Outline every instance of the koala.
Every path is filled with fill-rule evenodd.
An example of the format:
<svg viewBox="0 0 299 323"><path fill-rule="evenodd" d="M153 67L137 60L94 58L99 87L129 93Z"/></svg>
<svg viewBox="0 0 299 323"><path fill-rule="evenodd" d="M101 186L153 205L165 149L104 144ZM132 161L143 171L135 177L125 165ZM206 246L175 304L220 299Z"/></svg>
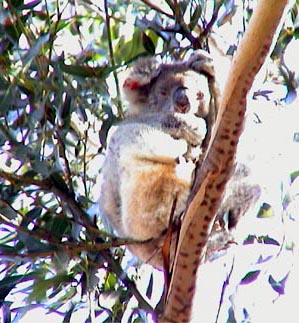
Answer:
<svg viewBox="0 0 299 323"><path fill-rule="evenodd" d="M206 54L200 51L190 56L189 60L167 64L159 64L153 59L140 60L132 69L123 86L124 93L128 102L127 117L109 134L106 158L102 169L103 181L99 203L101 213L108 221L119 236L132 239L142 243L131 244L127 247L141 260L149 263L158 268L163 268L161 252L163 237L170 225L170 216L175 220L179 219L185 208L190 189L194 167L194 155L189 156L191 150L197 148L196 154L200 154L202 145L207 135L207 125L204 117L209 113L213 95L210 91L210 83L215 83L212 59ZM172 210L174 203L176 207L172 215Z"/></svg>
<svg viewBox="0 0 299 323"><path fill-rule="evenodd" d="M233 174L226 188L224 198L222 203L217 213L216 221L219 221L220 226L228 231L230 231L235 228L240 219L245 213L251 209L258 200L261 195L261 187L257 184L250 181L251 172L250 168L246 165L242 163L238 163L235 167Z"/></svg>

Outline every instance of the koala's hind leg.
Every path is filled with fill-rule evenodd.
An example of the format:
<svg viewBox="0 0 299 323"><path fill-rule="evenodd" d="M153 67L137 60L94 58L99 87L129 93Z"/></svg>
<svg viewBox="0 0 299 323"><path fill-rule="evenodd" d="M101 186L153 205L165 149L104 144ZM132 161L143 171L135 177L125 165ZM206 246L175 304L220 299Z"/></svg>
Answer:
<svg viewBox="0 0 299 323"><path fill-rule="evenodd" d="M123 193L121 204L121 209L124 231L126 235L135 239L143 241L153 238L158 238L161 234L168 226L169 218L174 199L178 196L177 211L184 208L184 204L189 191L189 183L179 179L175 173L175 165L167 164L162 164L156 165L147 161L144 165L139 165L134 176L129 176L123 180L121 190Z"/></svg>

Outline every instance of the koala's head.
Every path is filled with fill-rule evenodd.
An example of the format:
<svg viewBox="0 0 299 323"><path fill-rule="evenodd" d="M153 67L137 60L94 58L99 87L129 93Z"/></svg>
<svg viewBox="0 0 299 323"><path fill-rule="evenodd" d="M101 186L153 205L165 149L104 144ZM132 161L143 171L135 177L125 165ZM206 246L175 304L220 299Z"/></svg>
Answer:
<svg viewBox="0 0 299 323"><path fill-rule="evenodd" d="M167 69L163 64L159 65L155 59L142 59L137 62L132 69L129 76L125 81L123 85L123 91L129 104L128 109L128 115L135 115L156 112L173 112L185 114L190 113L203 118L209 111L209 105L211 97L207 77L192 70L187 68L178 67L178 64L173 64L173 69L171 64L167 65Z"/></svg>
<svg viewBox="0 0 299 323"><path fill-rule="evenodd" d="M182 73L174 73L168 72L160 75L152 86L148 104L149 104L149 109L154 112L159 111L182 113L190 113L201 117L207 114L209 109L209 104L211 97L207 78L203 75L190 70Z"/></svg>

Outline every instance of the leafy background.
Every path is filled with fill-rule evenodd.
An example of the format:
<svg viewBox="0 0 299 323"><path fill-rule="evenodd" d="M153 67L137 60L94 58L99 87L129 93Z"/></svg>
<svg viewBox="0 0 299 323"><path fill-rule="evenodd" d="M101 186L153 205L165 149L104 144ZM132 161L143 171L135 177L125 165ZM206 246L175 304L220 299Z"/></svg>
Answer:
<svg viewBox="0 0 299 323"><path fill-rule="evenodd" d="M141 55L155 55L162 60L181 57L191 50L201 48L214 51L216 66L219 70L219 82L223 85L229 62L247 25L256 1L229 0L153 1L31 1L9 0L0 2L0 297L3 322L25 322L38 313L50 318L49 322L154 322L160 306L154 311L162 292L162 274L131 259L121 246L127 242L116 238L107 231L98 214L97 201L101 182L100 171L104 157L107 133L111 125L123 118L125 106L121 96L122 79L127 67ZM298 86L298 60L294 56L298 48L299 1L293 1L267 64L257 78L250 96L248 124L241 140L238 158L249 160L254 170L252 178L263 186L261 202L247 218L242 220L235 234L237 243L216 255L214 260L201 268L194 310L194 320L206 322L263 322L281 322L287 306L288 315L295 315L298 280L296 273L298 266L299 165Z"/></svg>

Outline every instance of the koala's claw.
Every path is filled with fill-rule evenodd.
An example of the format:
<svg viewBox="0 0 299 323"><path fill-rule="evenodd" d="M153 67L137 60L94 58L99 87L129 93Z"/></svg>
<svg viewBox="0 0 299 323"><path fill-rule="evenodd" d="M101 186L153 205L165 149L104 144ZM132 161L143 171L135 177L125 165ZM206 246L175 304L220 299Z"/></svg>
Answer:
<svg viewBox="0 0 299 323"><path fill-rule="evenodd" d="M195 147L200 145L202 141L202 139L195 131L191 131L186 135L187 141L190 145L191 143L191 146Z"/></svg>
<svg viewBox="0 0 299 323"><path fill-rule="evenodd" d="M206 52L201 50L198 50L191 54L191 55L188 61L188 64L191 69L198 73L202 73L207 74L212 77L215 77L215 73L214 69L213 60L211 56Z"/></svg>

